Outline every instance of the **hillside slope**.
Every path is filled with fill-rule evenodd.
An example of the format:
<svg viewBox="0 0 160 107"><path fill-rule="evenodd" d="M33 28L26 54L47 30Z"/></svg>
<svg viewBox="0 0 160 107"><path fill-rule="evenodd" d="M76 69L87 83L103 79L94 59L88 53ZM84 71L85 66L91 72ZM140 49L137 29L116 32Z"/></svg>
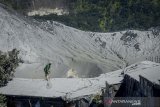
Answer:
<svg viewBox="0 0 160 107"><path fill-rule="evenodd" d="M23 78L44 78L43 69L48 62L52 62L51 77L66 77L66 73L70 68L74 68L78 73L79 77L92 77L97 76L102 73L108 72L122 68L138 61L145 60L151 56L155 57L159 55L160 51L160 29L153 29L146 31L140 31L134 30L117 32L109 33L102 33L86 32L72 28L56 22L51 22L49 21L41 23L31 19L25 18L13 12L6 10L2 5L0 8L0 50L7 51L16 48L20 51L20 56L24 61L17 70L15 76Z"/></svg>

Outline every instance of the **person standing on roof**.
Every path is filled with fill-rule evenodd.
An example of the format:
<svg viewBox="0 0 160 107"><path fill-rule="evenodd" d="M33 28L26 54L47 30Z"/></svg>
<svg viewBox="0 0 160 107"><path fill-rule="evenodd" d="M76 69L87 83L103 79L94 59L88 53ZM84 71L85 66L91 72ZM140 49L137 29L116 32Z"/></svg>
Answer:
<svg viewBox="0 0 160 107"><path fill-rule="evenodd" d="M48 63L45 67L44 69L45 77L48 82L49 79L50 70L51 66L51 63Z"/></svg>

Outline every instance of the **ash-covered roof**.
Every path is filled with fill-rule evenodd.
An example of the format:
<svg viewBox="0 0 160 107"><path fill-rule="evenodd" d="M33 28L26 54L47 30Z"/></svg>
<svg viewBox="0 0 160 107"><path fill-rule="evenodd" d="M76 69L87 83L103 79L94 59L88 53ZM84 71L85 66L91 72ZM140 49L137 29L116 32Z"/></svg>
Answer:
<svg viewBox="0 0 160 107"><path fill-rule="evenodd" d="M121 77L117 78L116 73L114 78L113 75L115 74L109 76L106 78L107 76L102 76L95 78L53 78L48 81L47 81L44 79L29 79L19 78L15 78L6 85L8 86L2 87L0 89L0 93L4 94L4 95L23 96L43 97L55 98L56 97L61 97L65 100L68 100L80 98L87 96L89 96L99 94L101 93L101 89L105 88L105 84L107 80L110 84L118 84L123 78Z"/></svg>
<svg viewBox="0 0 160 107"><path fill-rule="evenodd" d="M111 85L114 84L118 84L122 82L123 78L122 74L121 76L122 70L118 70L116 71L103 74L98 77L94 78L52 78L48 81L47 81L44 79L29 79L19 78L15 78L6 85L8 86L2 87L0 89L0 93L4 94L5 95L26 96L41 97L47 97L51 98L60 97L64 99L65 100L69 100L78 99L83 97L95 95L100 93L102 88L103 89L104 89L106 85L106 82ZM159 84L160 74L160 64L155 63L147 61L143 61L145 62L136 63L124 69L126 75L127 74L139 81L139 75L140 75L146 78L152 82Z"/></svg>
<svg viewBox="0 0 160 107"><path fill-rule="evenodd" d="M140 75L145 78L154 83L159 84L160 84L159 79L160 81L160 64L158 63L156 63L148 61L143 61L143 62L135 64L134 64L130 66L125 69L126 74L127 74L138 81L139 81L140 77L139 77Z"/></svg>

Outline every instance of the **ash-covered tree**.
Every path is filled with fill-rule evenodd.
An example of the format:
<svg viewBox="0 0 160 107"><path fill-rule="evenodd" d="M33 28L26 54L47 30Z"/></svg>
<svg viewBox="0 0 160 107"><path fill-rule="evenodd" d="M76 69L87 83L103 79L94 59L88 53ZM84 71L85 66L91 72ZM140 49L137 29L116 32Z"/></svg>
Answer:
<svg viewBox="0 0 160 107"><path fill-rule="evenodd" d="M5 86L8 82L8 81L12 80L12 79L14 75L15 70L18 66L21 61L22 63L22 60L18 57L19 51L15 49L11 50L13 51L4 52L0 51L0 87L1 87ZM5 96L0 95L0 107L6 107L5 102L4 104L5 98Z"/></svg>

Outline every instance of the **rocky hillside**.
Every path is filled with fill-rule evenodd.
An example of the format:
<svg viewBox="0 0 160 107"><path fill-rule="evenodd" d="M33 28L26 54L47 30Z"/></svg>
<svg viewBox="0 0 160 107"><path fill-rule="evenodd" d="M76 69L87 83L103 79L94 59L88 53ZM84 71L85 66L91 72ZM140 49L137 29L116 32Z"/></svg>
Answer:
<svg viewBox="0 0 160 107"><path fill-rule="evenodd" d="M52 62L51 77L66 77L67 71L71 68L75 69L78 73L79 77L92 77L97 76L102 73L109 72L122 68L136 62L140 61L145 60L150 57L155 58L155 57L159 58L160 50L160 31L158 28L154 28L147 31L130 30L117 32L105 33L86 32L69 27L54 21L40 22L31 19L20 15L3 6L0 6L0 51L6 51L11 50L15 48L20 51L20 56L24 62L24 63L19 66L15 75L16 77L33 78L44 78L44 74L43 70L45 66L48 62Z"/></svg>

